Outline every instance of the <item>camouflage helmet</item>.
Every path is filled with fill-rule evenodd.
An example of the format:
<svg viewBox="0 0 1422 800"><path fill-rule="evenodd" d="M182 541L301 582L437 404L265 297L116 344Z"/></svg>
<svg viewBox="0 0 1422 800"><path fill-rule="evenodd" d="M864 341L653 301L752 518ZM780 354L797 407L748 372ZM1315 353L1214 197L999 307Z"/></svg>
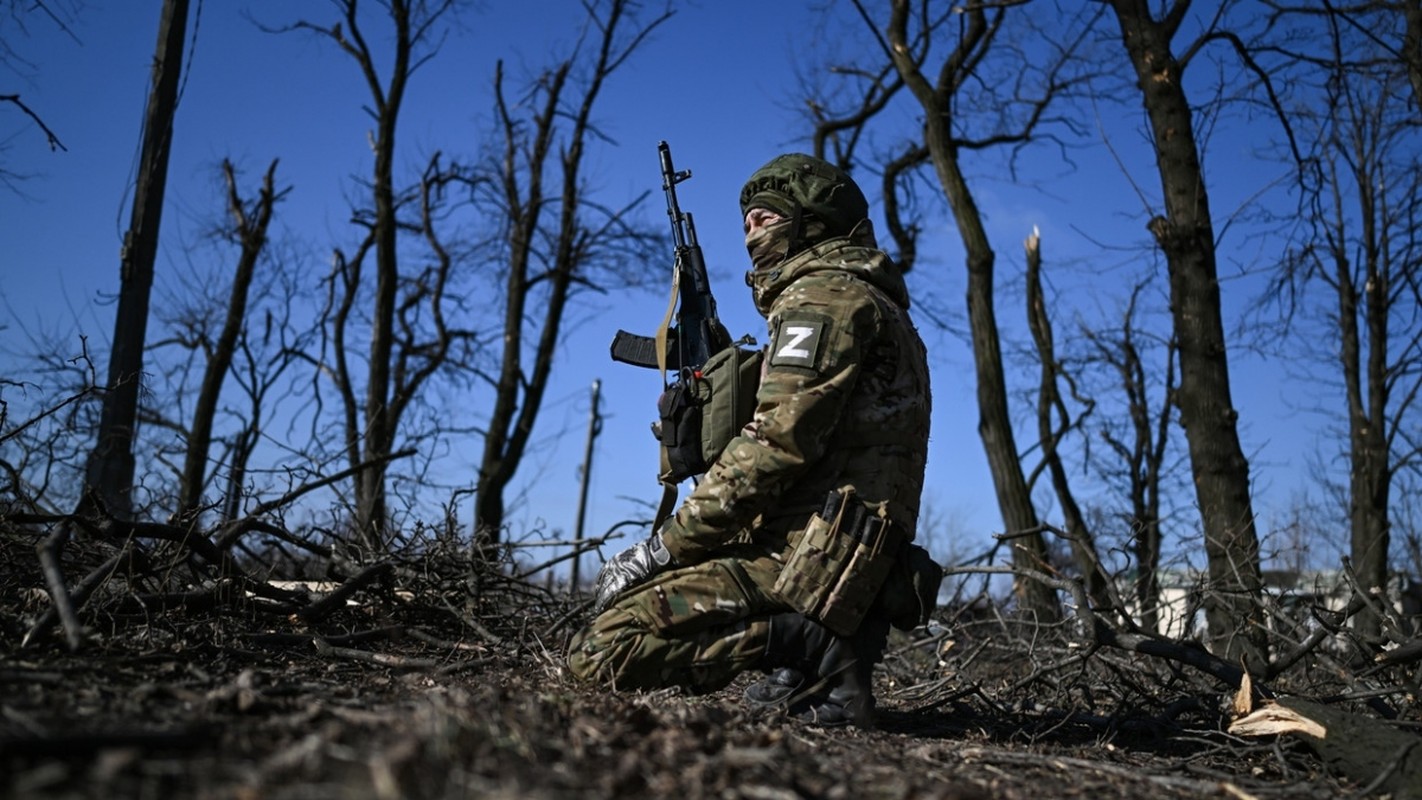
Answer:
<svg viewBox="0 0 1422 800"><path fill-rule="evenodd" d="M740 206L743 217L751 208L765 208L788 218L795 218L798 211L807 212L825 223L829 236L841 236L849 234L857 224L868 216L868 204L862 191L847 173L826 161L806 154L792 153L778 156L754 172L740 191Z"/></svg>

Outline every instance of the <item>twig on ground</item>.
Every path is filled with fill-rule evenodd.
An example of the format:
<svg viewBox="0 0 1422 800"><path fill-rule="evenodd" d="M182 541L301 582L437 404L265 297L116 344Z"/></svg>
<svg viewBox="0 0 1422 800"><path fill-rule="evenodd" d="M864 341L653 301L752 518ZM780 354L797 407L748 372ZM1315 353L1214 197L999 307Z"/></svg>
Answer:
<svg viewBox="0 0 1422 800"><path fill-rule="evenodd" d="M318 653L324 656L338 658L372 664L384 667L421 670L438 668L442 663L431 659L415 658L385 653L379 653L333 646L320 637L313 637L312 641Z"/></svg>

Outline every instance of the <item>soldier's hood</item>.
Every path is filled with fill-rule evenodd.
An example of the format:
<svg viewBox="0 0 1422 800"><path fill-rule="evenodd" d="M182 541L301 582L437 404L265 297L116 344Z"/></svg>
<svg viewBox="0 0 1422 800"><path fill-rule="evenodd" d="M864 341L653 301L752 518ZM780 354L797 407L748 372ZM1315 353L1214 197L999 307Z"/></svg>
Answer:
<svg viewBox="0 0 1422 800"><path fill-rule="evenodd" d="M882 250L857 243L850 237L836 237L821 242L795 254L777 266L747 273L747 284L751 287L755 304L762 316L768 316L774 302L791 283L813 273L831 271L849 273L879 289L900 307L908 308L910 304L907 288L899 268Z"/></svg>

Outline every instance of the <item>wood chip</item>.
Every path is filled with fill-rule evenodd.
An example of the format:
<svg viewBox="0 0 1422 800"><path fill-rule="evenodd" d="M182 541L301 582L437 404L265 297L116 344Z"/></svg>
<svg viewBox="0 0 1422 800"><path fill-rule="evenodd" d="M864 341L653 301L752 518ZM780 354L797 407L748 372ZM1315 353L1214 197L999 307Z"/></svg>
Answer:
<svg viewBox="0 0 1422 800"><path fill-rule="evenodd" d="M1327 729L1320 724L1290 709L1274 704L1269 704L1232 723L1228 729L1228 733L1244 736L1255 736L1294 733L1302 734L1321 739L1327 738Z"/></svg>

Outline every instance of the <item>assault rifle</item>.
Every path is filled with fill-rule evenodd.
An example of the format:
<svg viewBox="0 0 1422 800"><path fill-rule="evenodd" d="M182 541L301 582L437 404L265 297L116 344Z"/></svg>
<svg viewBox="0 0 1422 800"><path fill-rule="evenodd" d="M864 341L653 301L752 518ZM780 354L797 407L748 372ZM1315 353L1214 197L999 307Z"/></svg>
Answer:
<svg viewBox="0 0 1422 800"><path fill-rule="evenodd" d="M691 170L675 171L668 142L662 141L658 144L662 182L672 228L674 251L673 288L667 314L655 337L642 336L618 330L613 340L611 353L614 360L638 366L660 368L664 375L668 369L682 376L694 375L716 353L732 344L729 334L718 318L702 251L698 243L692 214L681 210L676 194L676 184L691 178ZM679 305L672 325L672 308L679 300Z"/></svg>
<svg viewBox="0 0 1422 800"><path fill-rule="evenodd" d="M657 404L659 420L651 426L661 445L659 479L665 490L652 528L656 531L670 514L677 498L676 483L706 471L733 437L752 418L761 357L760 351L742 349L739 344L755 344L749 336L734 344L719 318L691 214L680 210L675 185L691 177L690 170L676 171L667 142L658 143L663 188L673 232L674 262L671 301L655 337L641 336L618 330L611 347L612 359L639 366L660 368L665 388ZM667 382L669 369L675 377Z"/></svg>

